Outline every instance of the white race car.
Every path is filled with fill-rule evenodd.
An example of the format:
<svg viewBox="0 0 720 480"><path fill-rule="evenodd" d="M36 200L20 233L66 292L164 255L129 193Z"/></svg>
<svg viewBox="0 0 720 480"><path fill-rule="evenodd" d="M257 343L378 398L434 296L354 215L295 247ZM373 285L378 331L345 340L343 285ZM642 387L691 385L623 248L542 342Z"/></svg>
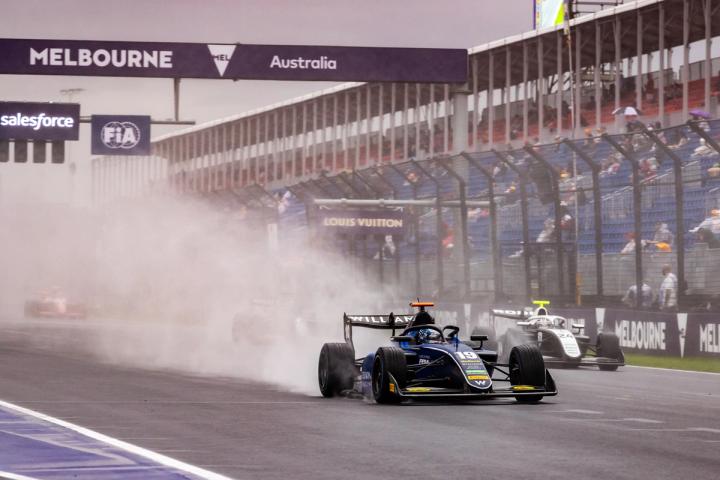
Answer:
<svg viewBox="0 0 720 480"><path fill-rule="evenodd" d="M526 309L518 310L492 309L490 316L491 325L496 328L496 318L504 318L516 320L515 325L503 333L497 340L497 349L501 358L508 355L513 346L530 343L538 345L543 355L545 364L549 366L574 367L581 366L596 366L602 370L616 370L620 366L624 366L624 355L620 347L619 338L612 332L603 332L598 334L596 343L592 344L589 337L584 334L584 325L572 324L563 317L549 314L546 301L535 301L534 304L538 306L534 313Z"/></svg>

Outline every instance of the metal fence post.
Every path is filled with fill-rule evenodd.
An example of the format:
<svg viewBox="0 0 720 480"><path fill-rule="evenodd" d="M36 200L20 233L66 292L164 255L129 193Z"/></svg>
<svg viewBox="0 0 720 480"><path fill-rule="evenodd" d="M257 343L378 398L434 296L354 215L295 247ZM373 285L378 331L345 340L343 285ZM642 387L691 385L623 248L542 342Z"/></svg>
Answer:
<svg viewBox="0 0 720 480"><path fill-rule="evenodd" d="M592 158L573 142L564 138L563 143L569 147L578 157L586 163L591 170L593 185L593 203L594 225L595 240L596 246L595 250L596 270L596 295L601 299L604 295L603 263L602 260L603 256L602 233L602 212L601 193L599 181L600 166L596 164Z"/></svg>
<svg viewBox="0 0 720 480"><path fill-rule="evenodd" d="M466 182L458 173L447 164L447 159L438 159L437 163L451 175L458 182L459 188L460 204L461 226L461 235L463 236L462 245L463 269L463 277L465 288L465 296L469 298L471 289L470 280L470 266L467 217L468 215L466 191Z"/></svg>
<svg viewBox="0 0 720 480"><path fill-rule="evenodd" d="M636 308L641 308L642 304L642 288L643 282L642 259L642 209L641 188L639 176L639 164L633 152L626 150L611 137L607 134L603 134L601 137L630 162L632 169L633 204L634 222L635 249L636 303Z"/></svg>
<svg viewBox="0 0 720 480"><path fill-rule="evenodd" d="M554 211L554 220L555 228L554 235L556 243L555 251L557 256L556 260L558 269L558 278L560 286L560 292L561 296L565 294L565 280L563 256L562 233L561 229L560 200L559 175L553 166L539 153L529 146L526 146L522 149L539 162L546 168L552 179ZM573 286L570 286L570 290L573 291Z"/></svg>
<svg viewBox="0 0 720 480"><path fill-rule="evenodd" d="M497 208L495 200L494 183L492 172L480 164L476 159L472 158L469 154L462 152L460 155L468 161L468 163L478 169L485 177L488 183L488 193L490 204L489 208L491 235L491 254L493 261L494 301L503 297L503 290L502 259L498 244L497 217Z"/></svg>
<svg viewBox="0 0 720 480"><path fill-rule="evenodd" d="M498 159L512 170L518 177L520 189L521 203L521 213L523 244L523 251L525 274L525 290L527 303L529 303L532 297L530 256L529 245L528 207L527 188L527 172L520 169L502 153L493 149L492 151Z"/></svg>
<svg viewBox="0 0 720 480"><path fill-rule="evenodd" d="M376 166L374 166L369 168L377 177L391 189L394 200L398 198L398 193L394 185L389 180L385 178L383 172ZM400 270L400 260L399 249L396 250L394 261L395 259L395 270L396 282L399 286L401 277Z"/></svg>
<svg viewBox="0 0 720 480"><path fill-rule="evenodd" d="M420 256L419 226L419 222L417 212L413 216L413 226L415 233L415 250L414 254L415 272L415 285L416 295L420 295L422 284L421 279ZM418 186L410 177L400 170L396 164L389 164L388 167L395 171L399 175L407 181L411 185L413 193L413 200L417 200Z"/></svg>
<svg viewBox="0 0 720 480"><path fill-rule="evenodd" d="M685 231L684 216L684 196L682 166L682 159L671 149L664 144L653 131L648 130L644 125L641 125L646 136L673 161L675 200L676 230L677 228L676 243L677 250L676 255L678 279L677 300L678 306L684 298L685 272L685 242L684 235Z"/></svg>
<svg viewBox="0 0 720 480"><path fill-rule="evenodd" d="M436 179L415 160L410 160L410 163L414 166L436 186L436 219L437 241L437 276L438 296L441 296L444 289L444 267L442 238L442 213L440 184L437 179Z"/></svg>

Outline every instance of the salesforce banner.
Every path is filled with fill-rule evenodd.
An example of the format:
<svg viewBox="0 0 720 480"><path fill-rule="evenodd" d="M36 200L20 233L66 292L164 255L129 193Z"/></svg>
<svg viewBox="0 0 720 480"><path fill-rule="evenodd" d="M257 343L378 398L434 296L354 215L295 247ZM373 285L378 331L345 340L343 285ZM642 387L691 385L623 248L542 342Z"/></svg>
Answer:
<svg viewBox="0 0 720 480"><path fill-rule="evenodd" d="M464 83L467 79L468 54L464 49L387 48L371 47L307 46L139 42L20 39L0 39L0 74L27 74L182 78L353 81Z"/></svg>
<svg viewBox="0 0 720 480"><path fill-rule="evenodd" d="M5 140L13 139L18 140L43 140L54 141L77 140L79 135L80 104L52 103L8 102L0 102L0 139Z"/></svg>
<svg viewBox="0 0 720 480"><path fill-rule="evenodd" d="M119 115L92 115L91 120L91 130L92 134L91 153L99 155L150 155L151 116Z"/></svg>
<svg viewBox="0 0 720 480"><path fill-rule="evenodd" d="M317 218L318 226L323 229L336 233L355 235L393 235L400 236L404 234L405 224L405 218L402 210L394 210L388 209L371 211L365 210L325 209L319 209Z"/></svg>

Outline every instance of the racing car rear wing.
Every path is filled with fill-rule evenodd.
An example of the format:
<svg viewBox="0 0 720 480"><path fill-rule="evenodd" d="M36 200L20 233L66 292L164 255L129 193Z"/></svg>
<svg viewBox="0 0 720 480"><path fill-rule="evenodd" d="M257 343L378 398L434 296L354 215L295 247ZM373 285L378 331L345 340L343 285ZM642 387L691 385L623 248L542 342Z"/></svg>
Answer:
<svg viewBox="0 0 720 480"><path fill-rule="evenodd" d="M518 320L524 320L532 316L532 312L526 309L491 309L491 316L511 319Z"/></svg>
<svg viewBox="0 0 720 480"><path fill-rule="evenodd" d="M387 315L349 315L344 312L343 319L344 333L345 341L352 346L352 326L375 329L387 329L391 330L394 337L396 329L408 327L415 315L409 314L396 315L392 312Z"/></svg>

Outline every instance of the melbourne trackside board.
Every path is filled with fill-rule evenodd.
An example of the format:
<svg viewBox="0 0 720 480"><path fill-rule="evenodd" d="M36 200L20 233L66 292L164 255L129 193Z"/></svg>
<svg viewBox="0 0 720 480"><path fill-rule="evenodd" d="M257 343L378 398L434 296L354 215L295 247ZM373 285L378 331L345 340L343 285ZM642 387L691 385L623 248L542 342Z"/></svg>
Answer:
<svg viewBox="0 0 720 480"><path fill-rule="evenodd" d="M328 46L182 43L78 40L16 39L0 39L0 74L21 74L177 78L293 80L466 83L468 73L468 54L466 49L399 48Z"/></svg>

